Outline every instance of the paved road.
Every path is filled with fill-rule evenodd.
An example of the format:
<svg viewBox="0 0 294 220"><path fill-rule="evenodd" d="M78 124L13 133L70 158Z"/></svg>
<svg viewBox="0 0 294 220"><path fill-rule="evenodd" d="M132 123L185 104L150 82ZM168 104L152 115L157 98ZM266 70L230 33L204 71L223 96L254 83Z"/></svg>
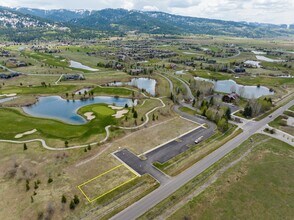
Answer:
<svg viewBox="0 0 294 220"><path fill-rule="evenodd" d="M205 128L201 127L179 138L168 143L163 146L152 151L146 154L145 155L148 161L151 163L157 162L164 163L181 153L184 152L190 148L190 147L195 145L194 141L200 137L202 136L203 140L211 136L211 134L207 133Z"/></svg>
<svg viewBox="0 0 294 220"><path fill-rule="evenodd" d="M200 127L188 133L183 135L176 139L171 141L148 152L143 155L147 160L142 160L134 154L127 149L123 149L114 153L114 156L127 165L139 174L142 175L148 173L152 176L162 184L166 184L169 180L166 175L153 166L154 163L157 162L163 163L180 154L188 150L190 147L195 145L194 141L202 136L202 140L206 140L208 138L213 135L216 127L215 124L203 118L197 116L193 116L189 114L179 111L179 105L174 106L174 111L181 115L182 117L195 122L199 124L204 124L208 125L208 128ZM160 74L160 75L168 80L170 84L171 92L173 86L172 82L165 76Z"/></svg>
<svg viewBox="0 0 294 220"><path fill-rule="evenodd" d="M294 146L294 136L283 131L272 127L268 125L264 126L264 127L260 129L260 133L267 135L280 140L292 146ZM265 128L272 129L276 130L275 131L275 133L273 134L268 133L264 131Z"/></svg>
<svg viewBox="0 0 294 220"><path fill-rule="evenodd" d="M166 184L169 180L166 175L153 166L154 163L157 162L163 163L180 154L188 150L190 147L195 145L194 141L198 138L202 136L204 140L210 137L214 132L213 130L206 129L202 127L198 127L198 128L180 137L175 140L169 142L151 151L150 151L143 155L145 159L143 160L131 152L127 149L123 149L119 151L113 153L119 160L126 164L136 172L141 175L148 173L152 176L162 184Z"/></svg>
<svg viewBox="0 0 294 220"><path fill-rule="evenodd" d="M175 76L172 75L168 75L174 78L182 83L186 89L187 93L186 95L190 100L194 100L195 98L193 95L189 86L185 81Z"/></svg>
<svg viewBox="0 0 294 220"><path fill-rule="evenodd" d="M142 175L148 173L153 177L162 185L166 184L169 180L169 179L166 175L156 168L151 164L148 161L142 160L134 154L128 150L127 149L123 149L123 150L116 152L113 154L121 160L136 172L140 175Z"/></svg>
<svg viewBox="0 0 294 220"><path fill-rule="evenodd" d="M242 143L268 123L273 120L294 104L294 99L288 103L274 112L272 113L272 117L267 117L260 121L256 122L252 122L251 126L245 128L244 132L234 138L198 162L188 169L177 176L171 179L167 184L163 185L132 205L127 208L110 219L121 220L130 220L135 219L143 214L161 201L169 196L182 186L204 171L222 158L227 154L236 148Z"/></svg>

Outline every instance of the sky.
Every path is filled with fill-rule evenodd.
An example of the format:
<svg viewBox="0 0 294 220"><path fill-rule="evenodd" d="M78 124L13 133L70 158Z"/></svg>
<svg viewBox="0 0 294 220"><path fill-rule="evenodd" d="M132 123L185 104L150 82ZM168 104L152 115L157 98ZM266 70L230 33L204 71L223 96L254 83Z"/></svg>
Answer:
<svg viewBox="0 0 294 220"><path fill-rule="evenodd" d="M162 11L173 14L197 17L220 19L224 20L256 22L280 24L294 24L294 0L0 0L0 6L17 7L25 7L47 9L83 9L98 10L106 8L122 8L130 10L134 9L148 11Z"/></svg>

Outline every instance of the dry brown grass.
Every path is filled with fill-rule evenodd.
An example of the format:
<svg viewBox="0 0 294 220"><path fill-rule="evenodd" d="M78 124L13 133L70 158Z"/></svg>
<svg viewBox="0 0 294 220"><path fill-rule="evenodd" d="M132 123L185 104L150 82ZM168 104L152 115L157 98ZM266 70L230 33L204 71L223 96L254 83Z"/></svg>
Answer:
<svg viewBox="0 0 294 220"><path fill-rule="evenodd" d="M76 186L120 164L111 154L121 146L125 146L137 153L141 153L154 147L196 126L195 124L176 117L164 122L156 121L151 123L148 128L141 130L127 133L126 136L104 145L98 146L93 146L91 151L85 153L83 149L73 150L65 152L54 152L45 150L37 144L33 143L28 144L28 150L23 151L23 145L6 144L0 142L0 151L1 155L0 160L1 165L0 170L1 174L0 191L0 195L2 199L0 203L0 219L36 219L39 213L43 213L44 216L51 214L53 219L62 219L66 217L70 218L79 215L83 215L91 209L95 209L97 205L94 203L89 204ZM155 185L154 181L140 182L122 194L109 203L105 203L102 207L95 211L96 214L110 213L121 206L117 204L124 205L132 199L133 202L149 189ZM69 203L75 194L78 195L81 201L74 211L69 210ZM38 180L42 181L38 189L34 190L34 182ZM67 202L64 206L60 201L63 194L67 197ZM30 190L26 192L26 179L30 180ZM79 162L88 160L90 161L80 166L76 166ZM53 183L47 184L49 176L53 179ZM147 142L143 140L150 140L150 136L158 137ZM35 200L31 204L31 195ZM33 196L35 190L37 195ZM55 212L51 213L52 208ZM9 213L15 213L11 216Z"/></svg>

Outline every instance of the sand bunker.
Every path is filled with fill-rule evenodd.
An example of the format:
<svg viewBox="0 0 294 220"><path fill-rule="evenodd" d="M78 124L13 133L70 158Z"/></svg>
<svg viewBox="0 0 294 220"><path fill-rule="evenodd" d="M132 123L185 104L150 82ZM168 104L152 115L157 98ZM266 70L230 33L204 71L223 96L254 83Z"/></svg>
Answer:
<svg viewBox="0 0 294 220"><path fill-rule="evenodd" d="M114 106L112 105L108 105L108 107L114 110L120 110L124 108L122 107Z"/></svg>
<svg viewBox="0 0 294 220"><path fill-rule="evenodd" d="M88 121L90 121L96 118L96 116L92 114L94 113L92 112L87 112L83 114L86 116L86 117Z"/></svg>
<svg viewBox="0 0 294 220"><path fill-rule="evenodd" d="M29 131L19 134L18 134L14 137L17 139L24 137L23 136L32 134L36 132L38 130L34 129L30 131Z"/></svg>
<svg viewBox="0 0 294 220"><path fill-rule="evenodd" d="M116 114L112 115L113 116L118 119L119 118L125 117L123 116L127 113L128 113L129 110L124 109L124 110L117 111Z"/></svg>
<svg viewBox="0 0 294 220"><path fill-rule="evenodd" d="M17 95L16 93L11 93L13 94L6 94L0 95L0 97L13 97Z"/></svg>

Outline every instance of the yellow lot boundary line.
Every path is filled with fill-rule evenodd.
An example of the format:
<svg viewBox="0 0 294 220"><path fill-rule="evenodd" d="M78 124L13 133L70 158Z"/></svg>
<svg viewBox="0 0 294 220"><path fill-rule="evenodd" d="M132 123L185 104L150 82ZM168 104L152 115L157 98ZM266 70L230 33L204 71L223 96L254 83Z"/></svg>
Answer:
<svg viewBox="0 0 294 220"><path fill-rule="evenodd" d="M82 193L88 201L89 202L91 203L106 195L121 187L126 184L132 181L138 177L137 173L136 173L131 169L126 166L123 165L125 164L121 164L95 177L77 186L77 187ZM123 166L127 168L130 172L136 176L132 178L131 179L126 181L112 189L97 197L91 200L82 189L81 187L82 187L90 182L91 182L96 179L120 167Z"/></svg>

